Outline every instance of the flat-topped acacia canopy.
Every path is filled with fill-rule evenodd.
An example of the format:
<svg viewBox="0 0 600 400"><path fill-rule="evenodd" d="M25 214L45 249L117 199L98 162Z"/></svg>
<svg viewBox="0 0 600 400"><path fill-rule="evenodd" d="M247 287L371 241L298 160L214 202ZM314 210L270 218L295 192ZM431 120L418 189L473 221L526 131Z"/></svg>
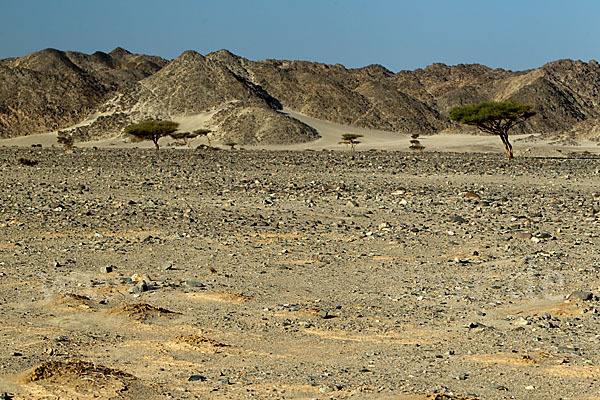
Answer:
<svg viewBox="0 0 600 400"><path fill-rule="evenodd" d="M508 139L508 131L516 125L524 122L531 117L536 115L532 105L524 104L511 100L500 102L485 102L455 107L450 110L449 115L451 120L467 125L476 126L483 132L499 135L505 147L506 152L509 159L513 158L512 146Z"/></svg>
<svg viewBox="0 0 600 400"><path fill-rule="evenodd" d="M158 140L162 137L169 135L177 130L179 124L171 121L166 121L149 120L128 126L125 129L125 133L133 137L135 141L152 140L157 150L159 150Z"/></svg>

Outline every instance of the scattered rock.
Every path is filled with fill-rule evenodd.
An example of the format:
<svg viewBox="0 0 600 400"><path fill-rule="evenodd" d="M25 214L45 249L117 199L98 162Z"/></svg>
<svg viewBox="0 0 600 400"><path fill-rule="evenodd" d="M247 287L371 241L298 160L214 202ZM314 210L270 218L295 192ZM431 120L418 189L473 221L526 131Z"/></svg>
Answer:
<svg viewBox="0 0 600 400"><path fill-rule="evenodd" d="M135 294L140 294L145 292L149 290L149 287L145 280L141 280L143 281L139 281L134 287L130 289L130 293Z"/></svg>
<svg viewBox="0 0 600 400"><path fill-rule="evenodd" d="M347 206L354 207L359 207L359 206L358 202L357 202L353 200L349 199L346 204Z"/></svg>
<svg viewBox="0 0 600 400"><path fill-rule="evenodd" d="M115 267L112 265L108 265L101 268L101 273L109 273L113 272L113 271Z"/></svg>
<svg viewBox="0 0 600 400"><path fill-rule="evenodd" d="M188 381L193 382L198 381L203 382L207 380L207 378L201 375L194 374L189 376Z"/></svg>
<svg viewBox="0 0 600 400"><path fill-rule="evenodd" d="M207 286L201 282L193 280L186 280L185 282L184 280L184 285L190 287L200 288L204 288Z"/></svg>
<svg viewBox="0 0 600 400"><path fill-rule="evenodd" d="M464 191L463 196L464 198L469 199L480 200L481 198L477 193L469 191L465 192Z"/></svg>
<svg viewBox="0 0 600 400"><path fill-rule="evenodd" d="M594 296L592 292L578 290L569 294L566 298L567 300L576 301L589 301L593 300Z"/></svg>
<svg viewBox="0 0 600 400"><path fill-rule="evenodd" d="M469 222L464 218L462 216L456 215L450 220L455 223L460 223L460 224Z"/></svg>

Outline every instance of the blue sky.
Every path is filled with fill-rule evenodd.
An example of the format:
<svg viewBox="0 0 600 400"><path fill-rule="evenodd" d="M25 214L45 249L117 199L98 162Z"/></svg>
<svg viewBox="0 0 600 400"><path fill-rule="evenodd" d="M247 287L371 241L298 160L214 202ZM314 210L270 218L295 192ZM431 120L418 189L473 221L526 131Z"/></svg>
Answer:
<svg viewBox="0 0 600 400"><path fill-rule="evenodd" d="M474 63L514 70L533 68L561 58L588 60L600 58L600 1L594 0L373 0L369 1L347 0L174 0L168 1L146 0L0 0L0 58L17 57L49 47L91 53L98 50L107 52L120 45L132 52L158 55L171 60L190 48L204 54L224 48L254 61L268 58L316 61L355 67L371 64L381 64L393 71L420 68L436 62L449 64Z"/></svg>

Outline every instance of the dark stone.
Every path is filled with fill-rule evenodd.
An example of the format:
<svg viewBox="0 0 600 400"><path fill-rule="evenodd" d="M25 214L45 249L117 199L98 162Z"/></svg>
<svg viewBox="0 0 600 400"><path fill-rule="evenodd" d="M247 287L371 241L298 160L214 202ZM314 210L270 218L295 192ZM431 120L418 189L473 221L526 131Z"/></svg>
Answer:
<svg viewBox="0 0 600 400"><path fill-rule="evenodd" d="M197 281L191 280L187 280L185 281L184 282L185 286L192 287L203 288L206 286L202 283Z"/></svg>
<svg viewBox="0 0 600 400"><path fill-rule="evenodd" d="M199 381L203 382L206 381L206 377L202 376L203 375L199 375L193 374L195 375L190 375L190 378L189 376L188 381L192 382L193 381Z"/></svg>
<svg viewBox="0 0 600 400"><path fill-rule="evenodd" d="M588 301L593 300L593 292L583 291L578 290L573 292L567 296L567 300L584 301Z"/></svg>
<svg viewBox="0 0 600 400"><path fill-rule="evenodd" d="M137 294L145 292L149 290L149 288L146 282L145 281L141 281L135 286L131 289L130 288L130 293L135 294Z"/></svg>
<svg viewBox="0 0 600 400"><path fill-rule="evenodd" d="M101 272L104 273L111 273L115 267L113 265L109 265L101 268Z"/></svg>
<svg viewBox="0 0 600 400"><path fill-rule="evenodd" d="M480 329L487 328L487 326L479 322L472 322L467 326L469 329L473 329L480 328Z"/></svg>

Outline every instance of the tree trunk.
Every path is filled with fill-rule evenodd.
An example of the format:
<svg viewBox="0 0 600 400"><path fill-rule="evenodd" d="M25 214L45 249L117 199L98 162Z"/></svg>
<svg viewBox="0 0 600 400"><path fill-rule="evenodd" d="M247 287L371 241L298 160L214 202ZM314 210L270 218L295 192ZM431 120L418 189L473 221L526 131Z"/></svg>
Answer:
<svg viewBox="0 0 600 400"><path fill-rule="evenodd" d="M158 139L153 139L153 142L155 146L157 152L158 151L159 151Z"/></svg>
<svg viewBox="0 0 600 400"><path fill-rule="evenodd" d="M499 135L505 147L505 149L508 159L512 159L513 157L513 153L512 146L509 141L508 137L509 136L505 133Z"/></svg>

